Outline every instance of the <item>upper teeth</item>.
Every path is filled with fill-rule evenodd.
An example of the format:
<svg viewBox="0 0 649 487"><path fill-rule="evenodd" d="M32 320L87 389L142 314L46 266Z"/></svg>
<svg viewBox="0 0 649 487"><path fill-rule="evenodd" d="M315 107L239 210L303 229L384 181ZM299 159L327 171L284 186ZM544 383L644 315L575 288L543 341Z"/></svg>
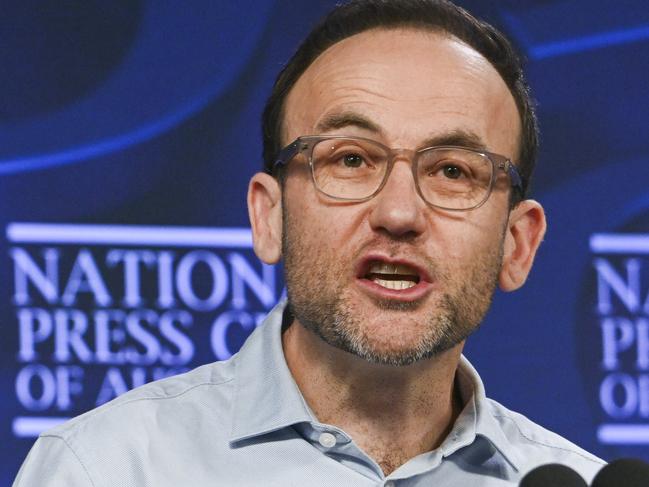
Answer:
<svg viewBox="0 0 649 487"><path fill-rule="evenodd" d="M382 262L375 262L371 264L368 272L378 274L389 274L410 275L417 276L418 274L415 270L408 266L400 264L393 264Z"/></svg>

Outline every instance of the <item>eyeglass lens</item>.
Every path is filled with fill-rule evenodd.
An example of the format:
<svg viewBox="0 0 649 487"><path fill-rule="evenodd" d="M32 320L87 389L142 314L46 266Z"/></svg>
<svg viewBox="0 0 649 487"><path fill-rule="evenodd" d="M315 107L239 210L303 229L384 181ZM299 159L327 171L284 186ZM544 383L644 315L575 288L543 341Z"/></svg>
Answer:
<svg viewBox="0 0 649 487"><path fill-rule="evenodd" d="M434 148L418 152L416 177L423 198L430 204L451 209L467 209L477 206L485 200L490 190L493 176L493 163L484 155L467 149L455 148ZM348 139L326 139L314 144L312 155L313 174L316 184L322 192L332 197L351 200L367 198L376 192L381 185L388 169L390 154L384 147L368 140Z"/></svg>

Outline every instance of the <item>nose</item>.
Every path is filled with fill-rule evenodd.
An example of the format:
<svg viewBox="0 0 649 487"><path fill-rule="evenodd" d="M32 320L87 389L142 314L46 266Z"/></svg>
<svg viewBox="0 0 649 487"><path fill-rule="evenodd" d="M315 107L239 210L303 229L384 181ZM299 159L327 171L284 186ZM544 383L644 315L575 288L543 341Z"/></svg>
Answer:
<svg viewBox="0 0 649 487"><path fill-rule="evenodd" d="M414 237L423 233L425 229L425 212L427 208L425 203L417 193L410 163L406 160L396 160L387 181L381 191L371 200L373 204L369 218L369 222L373 230L385 232L394 237Z"/></svg>

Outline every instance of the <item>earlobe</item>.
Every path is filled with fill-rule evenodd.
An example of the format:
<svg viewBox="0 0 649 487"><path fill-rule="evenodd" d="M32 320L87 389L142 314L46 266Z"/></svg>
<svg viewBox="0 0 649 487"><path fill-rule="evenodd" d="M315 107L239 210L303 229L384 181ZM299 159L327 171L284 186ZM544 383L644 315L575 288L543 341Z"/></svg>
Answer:
<svg viewBox="0 0 649 487"><path fill-rule="evenodd" d="M281 256L282 226L282 207L281 189L277 180L268 174L264 173L257 173L252 178L249 184L247 200L248 210L252 231L254 250L257 256L264 262L268 264L274 264L278 262Z"/></svg>
<svg viewBox="0 0 649 487"><path fill-rule="evenodd" d="M523 200L510 213L509 219L504 242L503 260L498 282L503 291L512 291L518 289L524 284L531 269L536 253L545 234L546 228L546 220L544 210L538 202L531 200Z"/></svg>

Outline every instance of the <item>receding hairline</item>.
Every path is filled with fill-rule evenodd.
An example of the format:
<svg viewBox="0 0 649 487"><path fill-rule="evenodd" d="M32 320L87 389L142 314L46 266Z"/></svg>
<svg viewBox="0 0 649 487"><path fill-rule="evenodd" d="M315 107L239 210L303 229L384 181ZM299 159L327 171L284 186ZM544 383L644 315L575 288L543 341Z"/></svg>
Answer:
<svg viewBox="0 0 649 487"><path fill-rule="evenodd" d="M488 64L502 82L515 106L518 117L516 142L514 149L514 162L518 167L522 155L524 134L523 127L523 121L524 117L519 106L512 88L507 83L496 66L478 50L465 41L442 26L436 26L424 23L405 23L386 26L378 26L369 28L345 37L330 45L313 59L294 82L284 97L279 114L280 122L280 138L282 146L292 142L287 138L286 115L286 108L291 95L304 77L318 61L328 52L336 46L346 41L359 36L383 32L416 32L438 38L452 41L458 45L471 52Z"/></svg>

